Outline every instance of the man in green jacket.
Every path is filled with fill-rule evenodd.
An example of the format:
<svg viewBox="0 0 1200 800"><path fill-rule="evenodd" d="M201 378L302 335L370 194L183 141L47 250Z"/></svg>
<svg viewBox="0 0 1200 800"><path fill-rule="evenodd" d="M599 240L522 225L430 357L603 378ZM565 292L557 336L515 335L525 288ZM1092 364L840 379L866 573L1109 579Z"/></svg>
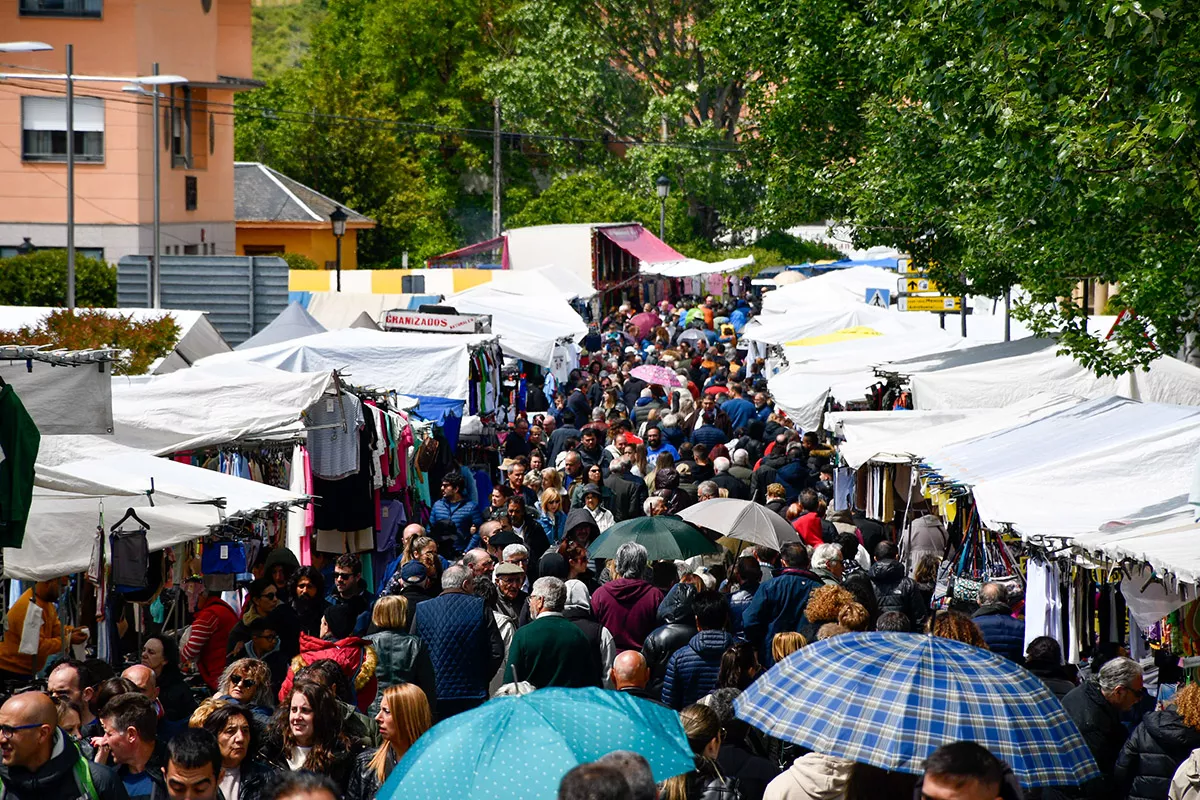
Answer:
<svg viewBox="0 0 1200 800"><path fill-rule="evenodd" d="M566 598L566 589L563 581L555 577L543 577L534 582L529 601L531 622L517 630L512 643L504 678L505 682L526 681L538 688L554 686L575 688L600 685L594 669L594 659L588 638L575 624L563 616Z"/></svg>

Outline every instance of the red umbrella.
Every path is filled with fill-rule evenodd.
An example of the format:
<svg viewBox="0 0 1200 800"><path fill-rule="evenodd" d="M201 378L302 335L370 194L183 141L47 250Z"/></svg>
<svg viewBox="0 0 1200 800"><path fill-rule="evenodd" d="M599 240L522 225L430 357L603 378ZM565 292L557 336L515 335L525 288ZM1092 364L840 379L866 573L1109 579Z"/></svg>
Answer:
<svg viewBox="0 0 1200 800"><path fill-rule="evenodd" d="M713 385L705 389L704 393L709 395L726 394L730 391L725 385Z"/></svg>
<svg viewBox="0 0 1200 800"><path fill-rule="evenodd" d="M661 318L655 313L651 312L644 312L638 314L631 318L630 323L637 326L640 338L647 339L654 328L662 324Z"/></svg>

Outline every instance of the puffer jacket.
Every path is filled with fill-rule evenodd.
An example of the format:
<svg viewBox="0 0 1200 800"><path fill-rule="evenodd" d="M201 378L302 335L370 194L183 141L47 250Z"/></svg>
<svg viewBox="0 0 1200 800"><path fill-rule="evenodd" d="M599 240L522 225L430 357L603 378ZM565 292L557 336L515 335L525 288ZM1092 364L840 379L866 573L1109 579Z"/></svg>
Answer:
<svg viewBox="0 0 1200 800"><path fill-rule="evenodd" d="M1115 772L1116 783L1130 800L1166 800L1174 774L1178 768L1200 744L1200 731L1185 724L1175 708L1148 713L1126 742L1117 761Z"/></svg>
<svg viewBox="0 0 1200 800"><path fill-rule="evenodd" d="M642 651L651 675L650 681L646 687L653 697L661 695L668 661L675 652L686 645L697 634L692 607L695 590L690 584L682 583L674 586L658 607L658 619L663 623L646 637Z"/></svg>
<svg viewBox="0 0 1200 800"><path fill-rule="evenodd" d="M391 630L383 630L365 637L375 650L376 658L375 676L378 681L378 693L365 712L372 718L379 712L384 689L402 683L415 683L424 691L429 701L431 712L436 716L436 682L431 658L423 641L414 635Z"/></svg>
<svg viewBox="0 0 1200 800"><path fill-rule="evenodd" d="M854 766L854 762L813 752L801 756L784 772L769 783L764 794L764 800L843 800L846 796Z"/></svg>
<svg viewBox="0 0 1200 800"><path fill-rule="evenodd" d="M980 630L990 650L1018 663L1022 662L1025 628L1024 621L1013 618L1007 605L999 604L985 604L974 612L973 620Z"/></svg>
<svg viewBox="0 0 1200 800"><path fill-rule="evenodd" d="M880 614L889 611L898 611L907 615L912 623L914 630L919 630L929 612L923 605L918 587L914 581L908 577L902 563L893 559L874 562L869 573L878 601Z"/></svg>
<svg viewBox="0 0 1200 800"><path fill-rule="evenodd" d="M681 710L707 694L716 686L722 657L725 651L737 643L732 635L722 630L701 630L686 645L675 652L668 661L662 692L662 702L672 708Z"/></svg>
<svg viewBox="0 0 1200 800"><path fill-rule="evenodd" d="M357 695L357 703L359 711L365 711L377 694L378 682L376 676L377 656L373 647L365 640L355 636L333 641L301 634L300 653L292 662L279 693L279 702L285 702L294 682L295 674L303 667L323 659L331 659L337 662L354 687Z"/></svg>
<svg viewBox="0 0 1200 800"><path fill-rule="evenodd" d="M1169 800L1200 800L1200 750L1194 750L1176 771L1172 779L1168 795Z"/></svg>

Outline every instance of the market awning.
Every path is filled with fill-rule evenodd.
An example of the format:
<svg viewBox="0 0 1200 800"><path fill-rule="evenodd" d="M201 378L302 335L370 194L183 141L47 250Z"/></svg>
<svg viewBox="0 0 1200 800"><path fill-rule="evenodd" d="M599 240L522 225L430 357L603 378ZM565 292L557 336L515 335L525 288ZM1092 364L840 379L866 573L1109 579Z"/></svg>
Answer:
<svg viewBox="0 0 1200 800"><path fill-rule="evenodd" d="M752 264L756 261L752 255L747 257L727 259L716 262L707 262L696 259L687 258L679 261L652 263L643 263L640 270L641 274L669 278L677 278L694 277L710 274L724 274L736 271Z"/></svg>
<svg viewBox="0 0 1200 800"><path fill-rule="evenodd" d="M428 259L428 265L434 266L447 261L453 261L471 256L489 253L504 247L505 241L504 237L500 236L432 257Z"/></svg>
<svg viewBox="0 0 1200 800"><path fill-rule="evenodd" d="M650 264L688 261L687 257L675 250L641 226L635 224L622 226L602 227L598 229L600 233L623 250L641 261Z"/></svg>

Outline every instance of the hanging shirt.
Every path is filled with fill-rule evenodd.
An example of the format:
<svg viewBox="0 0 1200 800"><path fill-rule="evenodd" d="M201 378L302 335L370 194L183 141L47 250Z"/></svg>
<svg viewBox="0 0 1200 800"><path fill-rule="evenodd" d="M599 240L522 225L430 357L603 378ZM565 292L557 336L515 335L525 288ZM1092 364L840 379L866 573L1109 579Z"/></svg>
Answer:
<svg viewBox="0 0 1200 800"><path fill-rule="evenodd" d="M308 447L314 476L331 480L339 479L356 473L360 467L358 432L363 428L365 421L361 401L353 395L343 393L338 398L328 397L322 398L306 410L305 414L310 428L317 428L308 431Z"/></svg>

